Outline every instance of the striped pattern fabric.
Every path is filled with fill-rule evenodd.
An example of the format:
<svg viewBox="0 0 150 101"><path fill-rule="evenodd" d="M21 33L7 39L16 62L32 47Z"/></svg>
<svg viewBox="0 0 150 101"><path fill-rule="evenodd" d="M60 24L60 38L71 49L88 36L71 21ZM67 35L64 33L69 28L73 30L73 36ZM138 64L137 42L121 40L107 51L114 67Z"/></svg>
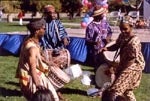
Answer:
<svg viewBox="0 0 150 101"><path fill-rule="evenodd" d="M62 48L63 46L62 42L59 42L65 37L69 37L67 35L67 31L66 33L65 29L60 21L61 20L53 20L49 23L46 23L46 30L45 34L40 43L41 43L41 47L42 45L44 49L53 49ZM57 25L58 32L60 33L57 33L56 27ZM59 39L60 37L60 41Z"/></svg>

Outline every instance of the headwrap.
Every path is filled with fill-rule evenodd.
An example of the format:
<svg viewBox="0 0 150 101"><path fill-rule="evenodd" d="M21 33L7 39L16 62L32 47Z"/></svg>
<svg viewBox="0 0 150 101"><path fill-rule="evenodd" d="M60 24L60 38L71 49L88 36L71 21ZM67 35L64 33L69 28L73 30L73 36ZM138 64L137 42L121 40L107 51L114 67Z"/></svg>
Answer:
<svg viewBox="0 0 150 101"><path fill-rule="evenodd" d="M121 23L125 23L129 24L133 26L134 23L132 18L130 16L126 16L122 18Z"/></svg>
<svg viewBox="0 0 150 101"><path fill-rule="evenodd" d="M53 12L55 11L55 7L52 5L46 5L44 8L44 13Z"/></svg>
<svg viewBox="0 0 150 101"><path fill-rule="evenodd" d="M40 19L36 20L33 20L28 24L27 25L28 30L30 31L34 31L39 29L43 27L45 24L46 23L44 19Z"/></svg>

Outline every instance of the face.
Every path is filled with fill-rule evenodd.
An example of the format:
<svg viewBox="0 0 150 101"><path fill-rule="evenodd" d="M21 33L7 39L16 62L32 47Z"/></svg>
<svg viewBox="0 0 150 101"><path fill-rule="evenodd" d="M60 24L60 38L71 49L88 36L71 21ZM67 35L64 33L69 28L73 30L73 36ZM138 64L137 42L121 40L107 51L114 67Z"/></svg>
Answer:
<svg viewBox="0 0 150 101"><path fill-rule="evenodd" d="M41 28L37 31L38 35L39 38L43 37L45 32L45 28L46 29L44 25L42 28Z"/></svg>
<svg viewBox="0 0 150 101"><path fill-rule="evenodd" d="M56 12L54 11L50 11L45 13L45 17L47 21L52 21L50 20L56 19Z"/></svg>
<svg viewBox="0 0 150 101"><path fill-rule="evenodd" d="M132 28L129 24L125 23L123 23L119 26L120 28L120 30L125 37L131 36L132 32L131 34Z"/></svg>
<svg viewBox="0 0 150 101"><path fill-rule="evenodd" d="M95 21L99 21L103 19L104 15L102 13L101 15L95 16L94 19Z"/></svg>

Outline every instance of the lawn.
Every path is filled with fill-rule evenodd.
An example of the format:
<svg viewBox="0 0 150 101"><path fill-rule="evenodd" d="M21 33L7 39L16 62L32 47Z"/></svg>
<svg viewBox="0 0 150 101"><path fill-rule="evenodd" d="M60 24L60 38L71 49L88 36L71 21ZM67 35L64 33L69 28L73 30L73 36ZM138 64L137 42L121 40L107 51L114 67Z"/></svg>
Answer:
<svg viewBox="0 0 150 101"><path fill-rule="evenodd" d="M12 56L0 56L0 93L0 101L25 101L25 99L22 95L20 91L19 82L18 84L18 79L15 78L15 74L17 66L18 61L18 57ZM93 98L91 97L86 95L86 90L93 87L95 85L88 86L84 86L86 85L81 84L81 76L80 78L73 80L68 84L61 90L65 98L66 98L70 101L77 101L75 100L82 101L100 101L100 98L96 97L97 98ZM143 73L143 75L140 87L139 88L135 90L135 96L136 94L137 101L150 101L150 95L149 97L150 91L150 74ZM0 27L0 32L15 31L26 31L26 30L25 26L18 26L18 24L16 23L0 23L1 29ZM88 71L92 71L93 69L92 67L80 65L82 69Z"/></svg>
<svg viewBox="0 0 150 101"><path fill-rule="evenodd" d="M15 74L17 66L18 61L18 57L10 56L0 56L0 83L0 101L25 101L25 100L20 91L18 80L18 79L15 78ZM86 91L89 87L90 88L94 87L94 85L88 86L82 84L80 80L81 80L81 76L80 78L73 80L68 84L61 90L65 98L66 98L70 101L76 101L78 98L78 101L100 101L98 97L94 98L90 97L86 95ZM150 91L150 74L147 74L143 73L142 81L140 86L136 91L135 89L135 94L137 98L137 101L150 101L150 95L149 97ZM79 65L81 66L83 70L90 71L92 70L92 68L87 66Z"/></svg>

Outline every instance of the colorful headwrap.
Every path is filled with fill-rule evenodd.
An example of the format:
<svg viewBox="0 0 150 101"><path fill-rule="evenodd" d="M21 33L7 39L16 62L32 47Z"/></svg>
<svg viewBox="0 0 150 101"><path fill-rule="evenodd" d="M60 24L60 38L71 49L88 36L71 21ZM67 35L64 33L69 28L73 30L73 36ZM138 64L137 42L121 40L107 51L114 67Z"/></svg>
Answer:
<svg viewBox="0 0 150 101"><path fill-rule="evenodd" d="M44 13L53 12L55 11L55 7L52 5L46 5L44 8Z"/></svg>
<svg viewBox="0 0 150 101"><path fill-rule="evenodd" d="M126 16L122 18L121 23L127 23L133 26L134 23L132 18L130 16Z"/></svg>

